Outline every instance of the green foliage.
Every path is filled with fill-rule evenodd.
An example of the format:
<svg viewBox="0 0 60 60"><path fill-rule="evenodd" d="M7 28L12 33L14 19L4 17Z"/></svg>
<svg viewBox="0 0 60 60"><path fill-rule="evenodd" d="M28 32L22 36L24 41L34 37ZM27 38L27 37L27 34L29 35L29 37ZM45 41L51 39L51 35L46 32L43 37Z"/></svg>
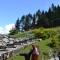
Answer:
<svg viewBox="0 0 60 60"><path fill-rule="evenodd" d="M60 43L60 34L58 34L57 38Z"/></svg>
<svg viewBox="0 0 60 60"><path fill-rule="evenodd" d="M30 34L34 34L34 36L37 35L36 39L37 38L41 38L40 37L41 36L45 36L43 41L43 38L42 41L34 43L38 45L40 50L40 54L42 57L40 58L45 58L43 59L48 60L49 56L50 58L49 53L49 52L51 48L52 53L51 51L50 53L53 54L60 52L60 30L59 32L60 28L60 27L55 27L57 28L51 28L47 29L43 28L36 29L24 32L20 32L17 34L15 35L20 38L22 35L23 37L22 38ZM24 60L23 57L22 57L18 55L18 57L17 55L14 59L13 57L13 60L18 60L16 59L20 60L18 59ZM31 46L27 46L26 49L23 49L24 52L29 51L31 48ZM43 35L41 35L41 34L42 34ZM39 37L38 37L38 36L39 36Z"/></svg>
<svg viewBox="0 0 60 60"><path fill-rule="evenodd" d="M18 33L14 35L18 38L22 38L26 37L26 34L23 32L18 32Z"/></svg>
<svg viewBox="0 0 60 60"><path fill-rule="evenodd" d="M35 32L34 30L34 34L36 38L43 38L43 32L40 32L40 30L36 30Z"/></svg>
<svg viewBox="0 0 60 60"><path fill-rule="evenodd" d="M41 28L40 29L36 29L33 31L33 35L34 34L36 38L42 38L43 40L48 39L56 35L57 33L57 32L51 29L47 29Z"/></svg>
<svg viewBox="0 0 60 60"><path fill-rule="evenodd" d="M51 39L51 43L49 43L49 47L52 48L56 47L56 41L53 39Z"/></svg>
<svg viewBox="0 0 60 60"><path fill-rule="evenodd" d="M18 33L18 31L16 29L12 30L14 29L10 30L9 36L10 35L14 35Z"/></svg>

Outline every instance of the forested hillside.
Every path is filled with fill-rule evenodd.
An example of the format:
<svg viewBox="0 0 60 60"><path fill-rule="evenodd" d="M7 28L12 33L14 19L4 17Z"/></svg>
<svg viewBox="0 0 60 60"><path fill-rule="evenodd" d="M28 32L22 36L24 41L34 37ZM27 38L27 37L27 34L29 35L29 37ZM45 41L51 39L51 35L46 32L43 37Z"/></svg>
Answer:
<svg viewBox="0 0 60 60"><path fill-rule="evenodd" d="M56 5L52 4L51 7L49 7L48 11L43 11L45 10L41 11L40 10L40 9L33 14L29 13L30 14L24 15L22 16L21 19L18 18L15 25L16 25L16 27L19 31L19 29L22 30L26 30L24 31L31 29L38 28L42 27L47 28L53 27L60 26L60 6L59 5L55 6Z"/></svg>

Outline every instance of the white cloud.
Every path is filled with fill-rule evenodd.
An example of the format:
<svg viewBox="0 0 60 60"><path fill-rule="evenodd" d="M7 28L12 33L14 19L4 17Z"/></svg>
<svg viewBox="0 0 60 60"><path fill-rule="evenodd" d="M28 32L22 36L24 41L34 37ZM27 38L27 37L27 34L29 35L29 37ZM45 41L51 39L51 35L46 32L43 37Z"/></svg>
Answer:
<svg viewBox="0 0 60 60"><path fill-rule="evenodd" d="M4 31L2 27L0 27L0 33L3 34L3 30Z"/></svg>
<svg viewBox="0 0 60 60"><path fill-rule="evenodd" d="M8 34L11 29L15 27L15 25L13 24L9 24L3 27L0 27L0 34Z"/></svg>

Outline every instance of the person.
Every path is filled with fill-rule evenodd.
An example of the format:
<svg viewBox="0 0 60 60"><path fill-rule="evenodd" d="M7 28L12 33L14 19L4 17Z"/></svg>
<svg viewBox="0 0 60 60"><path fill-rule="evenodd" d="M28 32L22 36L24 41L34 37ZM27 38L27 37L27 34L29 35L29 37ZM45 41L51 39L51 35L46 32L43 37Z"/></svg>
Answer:
<svg viewBox="0 0 60 60"><path fill-rule="evenodd" d="M59 51L58 56L59 60L60 60L60 53Z"/></svg>
<svg viewBox="0 0 60 60"><path fill-rule="evenodd" d="M30 57L33 51L32 48L29 53L21 53L18 55L23 56L24 56L25 60L30 60Z"/></svg>
<svg viewBox="0 0 60 60"><path fill-rule="evenodd" d="M39 58L39 53L40 55L39 48L35 45L33 43L32 48L33 48L31 60L38 60Z"/></svg>

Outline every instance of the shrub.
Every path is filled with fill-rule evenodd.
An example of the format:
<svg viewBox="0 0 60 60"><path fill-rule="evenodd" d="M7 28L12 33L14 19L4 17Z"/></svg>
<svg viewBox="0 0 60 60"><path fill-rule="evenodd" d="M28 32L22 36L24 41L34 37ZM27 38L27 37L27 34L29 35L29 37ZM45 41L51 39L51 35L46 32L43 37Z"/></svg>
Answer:
<svg viewBox="0 0 60 60"><path fill-rule="evenodd" d="M13 30L8 31L10 32L9 35L14 35L18 33L19 32L15 29Z"/></svg>
<svg viewBox="0 0 60 60"><path fill-rule="evenodd" d="M55 36L56 35L56 31L52 30L44 29L35 29L33 32L36 38L42 38L43 40L48 39L51 37Z"/></svg>
<svg viewBox="0 0 60 60"><path fill-rule="evenodd" d="M34 29L33 33L36 39L37 38L44 38L44 36L42 35L44 35L43 31L42 31L39 29L35 30Z"/></svg>
<svg viewBox="0 0 60 60"><path fill-rule="evenodd" d="M57 38L60 43L60 34L59 35L58 33Z"/></svg>

